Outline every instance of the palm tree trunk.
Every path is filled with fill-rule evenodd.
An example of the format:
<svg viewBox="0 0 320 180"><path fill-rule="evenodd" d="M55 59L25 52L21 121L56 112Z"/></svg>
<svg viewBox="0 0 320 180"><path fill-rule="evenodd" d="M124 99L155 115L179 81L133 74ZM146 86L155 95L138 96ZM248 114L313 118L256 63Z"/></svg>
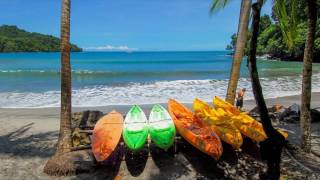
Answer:
<svg viewBox="0 0 320 180"><path fill-rule="evenodd" d="M246 44L247 40L247 35L249 20L251 8L251 0L242 0L240 14L238 29L236 46L235 53L233 58L233 62L230 74L230 76L227 93L226 97L226 101L232 104L234 104L234 99L235 99L238 81L240 74L241 62L243 57Z"/></svg>
<svg viewBox="0 0 320 180"><path fill-rule="evenodd" d="M58 143L56 152L54 156L48 160L45 166L43 171L49 175L59 175L57 176L75 174L77 170L77 166L73 155L71 151L72 146L71 127L71 77L70 54L71 47L70 44L70 14L71 0L62 0L61 23L61 86L61 100L60 123L60 129Z"/></svg>
<svg viewBox="0 0 320 180"><path fill-rule="evenodd" d="M257 69L256 58L256 53L257 43L259 28L261 8L263 4L263 0L257 0L257 2L252 5L253 18L252 25L252 38L250 44L250 51L248 59L248 66L252 83L252 88L256 103L257 104L264 130L268 137L266 140L260 143L260 148L262 159L267 160L268 166L268 170L267 174L266 179L279 179L280 175L280 166L281 154L285 141L284 137L277 131L273 127L270 119L268 114L268 110L265 102L261 86Z"/></svg>
<svg viewBox="0 0 320 180"><path fill-rule="evenodd" d="M317 0L307 0L308 23L308 30L307 35L304 52L303 78L302 83L302 87L301 110L300 124L301 130L301 146L304 151L309 152L311 151L311 117L310 106L312 87L312 82L311 84L312 76L312 63L314 55L313 55L315 36L317 17Z"/></svg>
<svg viewBox="0 0 320 180"><path fill-rule="evenodd" d="M57 153L63 153L70 152L72 147L71 132L71 78L70 55L70 47L71 49L70 42L70 6L71 0L62 0L62 4L61 27L61 96L60 127L60 131L57 150Z"/></svg>

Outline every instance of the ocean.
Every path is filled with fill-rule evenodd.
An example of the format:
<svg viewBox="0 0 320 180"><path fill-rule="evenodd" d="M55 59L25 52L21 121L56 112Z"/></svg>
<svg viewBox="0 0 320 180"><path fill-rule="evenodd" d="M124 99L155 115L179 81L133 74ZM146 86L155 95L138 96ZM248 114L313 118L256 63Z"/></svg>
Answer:
<svg viewBox="0 0 320 180"><path fill-rule="evenodd" d="M209 52L91 52L71 53L72 70L73 106L78 107L85 107L115 105L165 103L170 97L189 104L196 97L210 102L214 96L225 97L232 60L227 51L213 51ZM60 105L60 53L1 53L0 58L0 108L23 108L56 107ZM296 62L287 62L258 59L258 67L265 98L271 98L301 94L301 85L302 63ZM245 99L252 99L251 84L246 65L246 60L244 60L241 69L241 76L238 87L247 88L248 92ZM313 92L320 92L320 64L313 64Z"/></svg>

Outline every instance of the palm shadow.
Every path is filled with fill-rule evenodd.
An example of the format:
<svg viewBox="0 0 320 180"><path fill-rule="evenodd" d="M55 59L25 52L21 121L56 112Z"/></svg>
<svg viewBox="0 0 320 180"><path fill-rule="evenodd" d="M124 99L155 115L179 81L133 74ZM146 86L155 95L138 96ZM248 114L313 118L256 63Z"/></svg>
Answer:
<svg viewBox="0 0 320 180"><path fill-rule="evenodd" d="M125 160L127 168L131 175L135 177L139 176L144 170L148 159L149 154L149 150L148 147L144 147L144 148L138 151L139 152L134 152L130 150L127 148L125 148Z"/></svg>
<svg viewBox="0 0 320 180"><path fill-rule="evenodd" d="M177 156L175 154L175 150L174 145L166 151L157 147L153 144L149 144L151 145L149 147L151 156L155 164L159 169L160 173L155 174L151 175L152 179L175 179L179 178L183 176L188 176L189 173L190 175L191 169L186 166L185 159Z"/></svg>
<svg viewBox="0 0 320 180"><path fill-rule="evenodd" d="M93 162L95 159L91 151L90 152L90 156L91 154L92 161L89 161L87 161L88 166L85 168L89 170L89 171L85 173L80 173L73 179L85 179L104 180L108 179L113 180L118 174L120 169L124 154L124 147L119 143L118 145L106 161L100 163L96 162L93 166ZM85 161L80 162L83 164Z"/></svg>
<svg viewBox="0 0 320 180"><path fill-rule="evenodd" d="M260 150L258 146L254 141L247 137L246 136L243 140L243 145L241 147L243 153L246 154L259 161L262 161L261 158Z"/></svg>
<svg viewBox="0 0 320 180"><path fill-rule="evenodd" d="M177 143L179 154L181 153L188 161L195 170L197 173L197 178L200 179L217 179L224 178L224 173L223 169L219 168L217 165L217 161L208 155L207 155L194 147L182 138L181 140L177 142Z"/></svg>
<svg viewBox="0 0 320 180"><path fill-rule="evenodd" d="M58 135L58 131L52 131L43 133L31 134L31 136L28 132L32 127L35 123L29 123L15 130L4 135L0 136L0 154L9 154L14 156L27 157L50 157L54 154L56 142Z"/></svg>

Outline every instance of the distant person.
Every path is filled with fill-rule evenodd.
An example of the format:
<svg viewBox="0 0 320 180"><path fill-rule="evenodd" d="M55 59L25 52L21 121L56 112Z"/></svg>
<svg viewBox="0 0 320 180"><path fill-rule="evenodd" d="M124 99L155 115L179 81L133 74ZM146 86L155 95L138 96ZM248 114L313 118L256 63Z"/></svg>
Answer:
<svg viewBox="0 0 320 180"><path fill-rule="evenodd" d="M244 97L246 90L247 89L243 88L237 93L236 98L236 107L240 110L242 110Z"/></svg>

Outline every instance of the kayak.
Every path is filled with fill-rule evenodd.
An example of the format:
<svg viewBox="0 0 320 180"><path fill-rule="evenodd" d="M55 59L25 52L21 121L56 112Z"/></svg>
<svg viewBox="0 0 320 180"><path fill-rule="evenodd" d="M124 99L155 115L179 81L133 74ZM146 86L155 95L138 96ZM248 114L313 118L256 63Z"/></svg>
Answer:
<svg viewBox="0 0 320 180"><path fill-rule="evenodd" d="M92 151L96 160L99 162L103 162L104 161L110 156L117 146L120 140L122 132L123 126L123 116L119 113L115 111L113 111L99 119L94 128L92 138Z"/></svg>
<svg viewBox="0 0 320 180"><path fill-rule="evenodd" d="M162 149L166 150L170 148L173 144L175 136L176 130L175 132L175 127L173 121L171 117L167 111L164 107L158 104L154 105L150 113L149 120L149 131L151 138L155 145Z"/></svg>
<svg viewBox="0 0 320 180"><path fill-rule="evenodd" d="M197 118L195 116L192 111L183 105L176 101L171 98L168 102L168 110L173 120L177 130L182 137L192 145L196 148L205 153L209 155L215 159L218 160L222 154L223 150L222 145L220 139L215 132L206 126Z"/></svg>
<svg viewBox="0 0 320 180"><path fill-rule="evenodd" d="M123 136L124 141L128 148L133 151L137 151L144 147L148 137L148 128L146 115L140 107L136 105L134 105L128 112L124 121Z"/></svg>
<svg viewBox="0 0 320 180"><path fill-rule="evenodd" d="M193 103L193 107L195 112L195 114L199 119L203 121L203 123L211 128L221 139L223 141L230 145L235 149L239 149L241 146L243 142L242 136L239 130L234 125L231 119L221 119L217 114L216 110L212 107L211 107L206 103L198 99L195 99Z"/></svg>
<svg viewBox="0 0 320 180"><path fill-rule="evenodd" d="M235 107L229 103L216 96L213 101L214 106L219 110L219 115L221 116L228 117L232 118L233 121L235 126L239 129L242 134L248 137L257 142L264 141L267 137L266 133L264 131L262 124L251 117L246 113L239 110ZM278 132L282 134L285 138L286 140L288 137L288 133L284 132L285 131L278 130Z"/></svg>

